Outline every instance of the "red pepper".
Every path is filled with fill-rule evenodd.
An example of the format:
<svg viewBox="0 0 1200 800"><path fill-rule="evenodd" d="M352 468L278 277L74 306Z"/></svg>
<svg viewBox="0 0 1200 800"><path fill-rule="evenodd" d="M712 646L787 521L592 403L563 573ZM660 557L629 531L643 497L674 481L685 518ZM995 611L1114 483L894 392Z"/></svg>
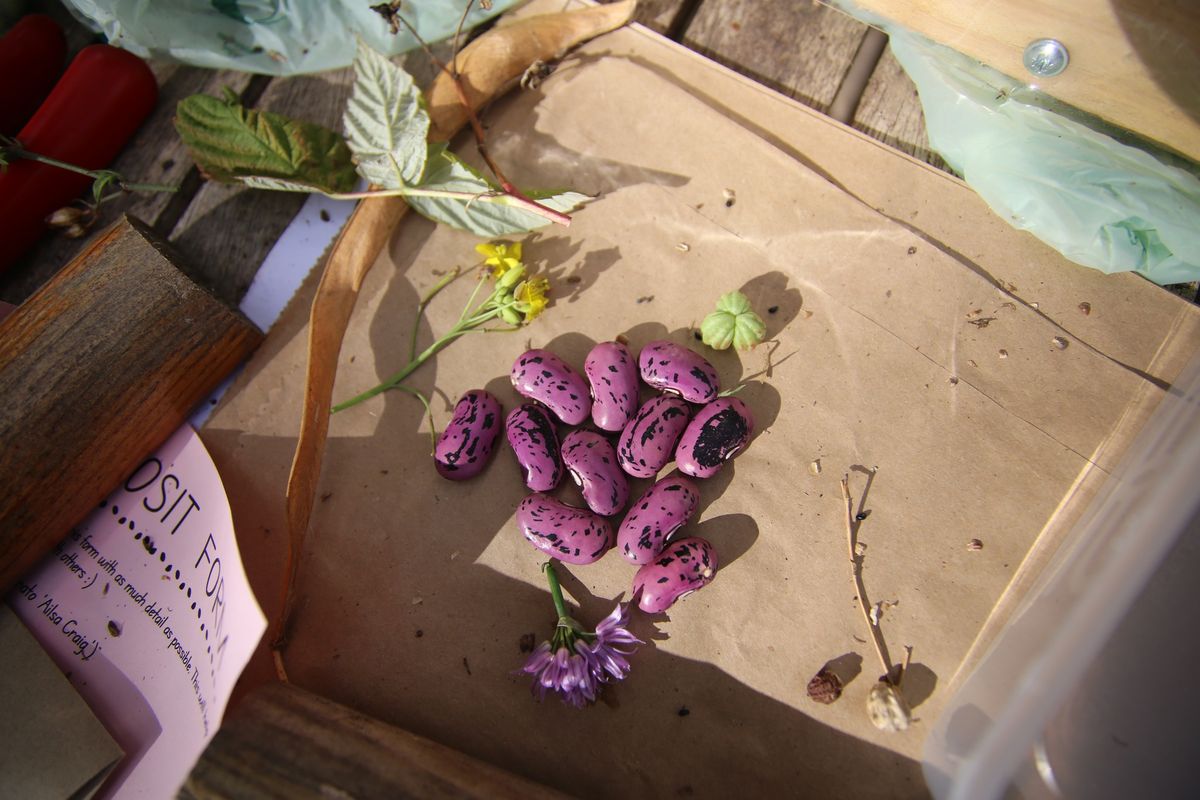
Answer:
<svg viewBox="0 0 1200 800"><path fill-rule="evenodd" d="M109 165L153 109L157 101L157 81L146 63L135 55L108 45L92 45L81 50L35 115L16 136L22 149L91 170L103 169ZM35 243L45 229L45 217L78 197L92 183L92 178L28 159L15 159L0 176L0 270L5 269Z"/></svg>
<svg viewBox="0 0 1200 800"><path fill-rule="evenodd" d="M28 121L51 90L62 71L66 55L66 41L62 29L51 17L39 14L30 14L23 17L6 33L0 38L0 134L12 136Z"/></svg>

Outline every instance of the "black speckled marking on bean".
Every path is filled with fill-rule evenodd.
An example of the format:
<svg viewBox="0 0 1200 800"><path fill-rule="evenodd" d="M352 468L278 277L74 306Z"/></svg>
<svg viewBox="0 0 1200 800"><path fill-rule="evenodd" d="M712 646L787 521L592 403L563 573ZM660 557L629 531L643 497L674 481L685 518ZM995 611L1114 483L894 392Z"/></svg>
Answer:
<svg viewBox="0 0 1200 800"><path fill-rule="evenodd" d="M561 479L563 468L560 452L560 446L553 420L547 410L535 403L526 403L513 410L509 415L506 422L507 439L518 462L524 472L524 481L527 487L535 491L549 491L556 487Z"/></svg>
<svg viewBox="0 0 1200 800"><path fill-rule="evenodd" d="M680 396L689 402L706 403L714 399L720 391L716 372L710 363L693 350L666 340L657 340L647 344L639 355L638 366L643 381L651 387Z"/></svg>
<svg viewBox="0 0 1200 800"><path fill-rule="evenodd" d="M745 442L748 432L746 420L733 409L725 409L708 420L701 431L694 446L693 451L697 463L704 467L718 466L726 460L728 454L735 447L739 447Z"/></svg>
<svg viewBox="0 0 1200 800"><path fill-rule="evenodd" d="M618 441L617 456L621 467L629 474L635 477L646 478L655 476L671 459L679 439L687 425L690 408L682 398L666 395L660 395L649 400L640 408L637 415L625 427Z"/></svg>
<svg viewBox="0 0 1200 800"><path fill-rule="evenodd" d="M648 489L636 500L618 528L617 543L623 556L632 563L639 566L654 560L667 545L672 535L691 519L699 506L699 491L688 479L677 476L671 476L661 480Z"/></svg>
<svg viewBox="0 0 1200 800"><path fill-rule="evenodd" d="M440 436L435 449L435 466L441 476L454 480L462 480L472 477L481 471L490 457L499 432L495 422L501 411L499 403L493 396L483 390L470 390L456 404L452 419Z"/></svg>
<svg viewBox="0 0 1200 800"><path fill-rule="evenodd" d="M586 380L557 356L545 350L529 350L515 361L510 375L511 383L517 392L548 407L560 420L571 425L580 424L588 418L591 412L591 401Z"/></svg>
<svg viewBox="0 0 1200 800"><path fill-rule="evenodd" d="M585 360L584 373L588 380L592 403L591 415L594 424L601 429L610 432L620 431L637 410L638 394L638 368L629 349L619 342L602 342L593 347Z"/></svg>
<svg viewBox="0 0 1200 800"><path fill-rule="evenodd" d="M614 537L611 527L604 518L587 510L571 506L541 493L535 493L524 499L517 509L517 524L525 538L538 549L556 556L565 562L575 564L589 564L600 558L612 545Z"/></svg>
<svg viewBox="0 0 1200 800"><path fill-rule="evenodd" d="M618 465L616 455L609 440L597 432L588 430L576 430L565 436L562 446L562 462L580 488L586 503L591 510L605 516L619 513L628 501L629 489L626 475Z"/></svg>

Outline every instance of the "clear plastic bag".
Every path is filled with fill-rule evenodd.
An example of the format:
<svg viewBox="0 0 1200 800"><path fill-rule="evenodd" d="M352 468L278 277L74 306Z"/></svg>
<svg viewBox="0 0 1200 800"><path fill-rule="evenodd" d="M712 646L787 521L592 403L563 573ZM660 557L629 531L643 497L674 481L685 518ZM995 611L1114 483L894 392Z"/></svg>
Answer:
<svg viewBox="0 0 1200 800"><path fill-rule="evenodd" d="M1200 181L1191 171L1167 162L1172 158L1120 142L1097 121L1087 119L1028 86L953 50L840 2L842 9L888 33L893 54L918 88L931 145L997 213L1017 228L1027 230L1077 263L1108 272L1137 271L1160 285L1200 280Z"/></svg>
<svg viewBox="0 0 1200 800"><path fill-rule="evenodd" d="M387 20L366 0L173 0L169 2L147 2L143 0L64 0L75 13L103 33L112 42L143 57L174 60L198 66L279 75L287 75L341 68L353 62L358 37L380 52L393 55L416 48L419 43L403 25L394 34ZM465 0L416 0L403 4L399 11L427 43L453 36L465 7ZM475 3L465 25L467 29L514 5L517 0L495 0L487 10Z"/></svg>

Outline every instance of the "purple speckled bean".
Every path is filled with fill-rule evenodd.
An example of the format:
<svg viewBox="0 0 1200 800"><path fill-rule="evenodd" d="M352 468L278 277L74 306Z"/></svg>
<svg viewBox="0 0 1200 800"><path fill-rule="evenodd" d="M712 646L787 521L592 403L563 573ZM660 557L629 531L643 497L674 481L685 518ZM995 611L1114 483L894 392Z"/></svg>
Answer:
<svg viewBox="0 0 1200 800"><path fill-rule="evenodd" d="M619 439L617 453L619 464L630 476L641 478L653 477L672 459L677 442L687 425L691 409L686 401L671 395L660 395L652 398L642 405L637 414L625 427Z"/></svg>
<svg viewBox="0 0 1200 800"><path fill-rule="evenodd" d="M591 389L592 407L591 413L594 424L602 430L613 432L621 431L635 413L638 403L638 370L635 360L626 346L618 342L603 342L594 346L585 360L584 371Z"/></svg>
<svg viewBox="0 0 1200 800"><path fill-rule="evenodd" d="M605 518L588 510L571 506L545 494L535 493L525 498L517 508L516 519L522 534L538 549L566 563L581 565L596 562L612 546L614 539L612 528Z"/></svg>
<svg viewBox="0 0 1200 800"><path fill-rule="evenodd" d="M678 469L688 475L699 478L710 478L719 471L725 462L731 459L746 445L754 431L754 419L748 407L737 397L724 397L716 400L700 409L684 431L675 454Z"/></svg>
<svg viewBox="0 0 1200 800"><path fill-rule="evenodd" d="M664 611L679 599L703 587L712 581L718 567L716 554L709 542L699 537L690 537L671 542L656 560L640 568L636 573L633 584L633 594L638 597L638 606L647 613L658 613Z"/></svg>
<svg viewBox="0 0 1200 800"><path fill-rule="evenodd" d="M452 419L439 437L435 450L435 465L439 474L450 480L465 480L478 474L485 466L492 452L501 427L501 406L494 396L483 390L471 390L464 394L455 407Z"/></svg>
<svg viewBox="0 0 1200 800"><path fill-rule="evenodd" d="M648 385L658 390L678 395L689 402L706 403L716 398L720 390L718 376L711 364L700 355L686 347L664 340L657 340L649 343L641 350L638 362L641 378Z"/></svg>
<svg viewBox="0 0 1200 800"><path fill-rule="evenodd" d="M609 440L599 433L588 430L575 430L565 437L562 444L562 461L580 489L587 505L592 511L605 516L617 514L624 508L629 498L629 485L625 474L618 465L615 451Z"/></svg>
<svg viewBox="0 0 1200 800"><path fill-rule="evenodd" d="M506 433L508 441L524 474L525 486L534 491L550 491L558 485L562 474L562 462L560 454L558 437L550 413L542 406L532 403L526 403L511 411L506 420Z"/></svg>
<svg viewBox="0 0 1200 800"><path fill-rule="evenodd" d="M695 485L688 479L672 475L659 481L634 502L617 531L617 546L622 556L635 565L645 565L654 560L667 545L667 540L695 514L699 503L699 493Z"/></svg>
<svg viewBox="0 0 1200 800"><path fill-rule="evenodd" d="M524 353L515 361L511 373L511 382L517 392L546 406L563 422L570 425L577 425L589 418L591 410L591 401L586 380L556 355L546 350L534 349Z"/></svg>

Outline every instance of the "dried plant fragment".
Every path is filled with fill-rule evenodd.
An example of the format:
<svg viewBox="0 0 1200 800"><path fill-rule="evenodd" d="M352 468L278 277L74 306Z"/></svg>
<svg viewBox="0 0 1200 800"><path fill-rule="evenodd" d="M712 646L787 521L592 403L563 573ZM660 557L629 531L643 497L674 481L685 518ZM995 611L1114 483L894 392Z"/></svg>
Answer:
<svg viewBox="0 0 1200 800"><path fill-rule="evenodd" d="M828 666L823 666L807 684L807 694L813 701L824 704L830 704L840 698L843 688L843 684L839 676L828 668Z"/></svg>

